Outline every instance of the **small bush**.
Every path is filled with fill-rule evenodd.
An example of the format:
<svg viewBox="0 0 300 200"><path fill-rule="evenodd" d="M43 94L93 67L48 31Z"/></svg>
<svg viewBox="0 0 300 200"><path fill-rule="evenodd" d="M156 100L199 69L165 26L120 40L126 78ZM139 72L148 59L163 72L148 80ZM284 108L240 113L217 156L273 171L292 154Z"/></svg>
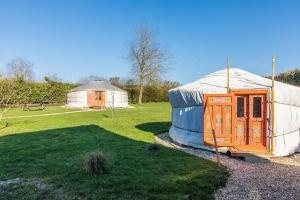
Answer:
<svg viewBox="0 0 300 200"><path fill-rule="evenodd" d="M160 150L160 146L157 144L150 144L147 148L147 150L152 152L156 152Z"/></svg>
<svg viewBox="0 0 300 200"><path fill-rule="evenodd" d="M84 161L84 165L83 167L85 172L90 175L99 174L104 174L109 172L109 166L106 158L103 152L99 151L95 151L87 154L85 159Z"/></svg>

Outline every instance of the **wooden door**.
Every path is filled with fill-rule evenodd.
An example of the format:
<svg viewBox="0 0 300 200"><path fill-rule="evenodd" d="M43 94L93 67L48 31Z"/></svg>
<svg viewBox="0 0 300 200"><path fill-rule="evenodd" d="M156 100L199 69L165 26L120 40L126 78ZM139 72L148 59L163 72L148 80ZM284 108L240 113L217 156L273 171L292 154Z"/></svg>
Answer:
<svg viewBox="0 0 300 200"><path fill-rule="evenodd" d="M105 104L105 92L103 91L96 91L95 94L95 106L99 107L103 107Z"/></svg>
<svg viewBox="0 0 300 200"><path fill-rule="evenodd" d="M103 91L89 91L88 94L88 106L91 107L104 107L105 105L105 92Z"/></svg>
<svg viewBox="0 0 300 200"><path fill-rule="evenodd" d="M267 91L248 91L233 91L235 98L235 127L234 146L240 149L249 150L266 150L266 136L267 130L266 132L267 122Z"/></svg>
<svg viewBox="0 0 300 200"><path fill-rule="evenodd" d="M235 96L236 102L236 114L235 112L236 117L235 136L235 144L238 145L246 145L248 142L247 138L248 138L248 95L237 95L239 96Z"/></svg>
<svg viewBox="0 0 300 200"><path fill-rule="evenodd" d="M87 94L87 103L89 107L91 107L95 106L95 92L93 91L88 91Z"/></svg>
<svg viewBox="0 0 300 200"><path fill-rule="evenodd" d="M234 146L238 148L247 150L251 149L256 150L266 150L266 131L267 123L266 125L267 115L267 91L257 92L259 91L238 91L231 94L205 94L204 97L204 145L214 145L213 133L215 133L218 146Z"/></svg>
<svg viewBox="0 0 300 200"><path fill-rule="evenodd" d="M266 139L265 135L266 129L265 125L266 113L265 108L266 110L266 99L265 95L249 95L249 141L248 139L249 145L256 146L265 146L266 144Z"/></svg>
<svg viewBox="0 0 300 200"><path fill-rule="evenodd" d="M213 146L215 145L214 140L213 133L215 133L217 144L219 146L231 146L232 144L233 130L232 132L233 126L233 110L234 100L233 95L229 94L205 94L204 97L204 119L203 117L204 123L204 144L208 145Z"/></svg>

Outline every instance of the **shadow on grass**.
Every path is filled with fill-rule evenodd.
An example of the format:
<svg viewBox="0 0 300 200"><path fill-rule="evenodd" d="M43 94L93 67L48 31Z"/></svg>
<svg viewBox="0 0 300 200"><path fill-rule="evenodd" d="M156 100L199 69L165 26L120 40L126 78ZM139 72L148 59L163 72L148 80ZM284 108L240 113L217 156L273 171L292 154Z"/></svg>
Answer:
<svg viewBox="0 0 300 200"><path fill-rule="evenodd" d="M95 125L87 125L65 128L55 129L5 136L0 137L0 180L12 179L16 177L41 180L51 187L51 191L43 196L35 196L22 187L20 192L0 194L5 199L39 199L56 194L56 190L63 191L60 198L109 199L180 199L184 198L197 199L212 199L214 191L219 187L225 185L228 175L225 169L219 169L216 164L209 161L194 157L177 150L162 147L158 152L153 153L147 150L148 143L132 140ZM89 151L100 150L107 156L111 170L109 174L90 176L86 175L82 169L83 158ZM171 123L165 122L159 123L150 123L139 125L142 130L158 132L152 127L159 125L159 130L167 130Z"/></svg>
<svg viewBox="0 0 300 200"><path fill-rule="evenodd" d="M139 129L140 130L148 132L154 133L154 135L156 135L166 132L168 132L171 126L171 122L147 122L149 123L144 123L136 125L135 127Z"/></svg>

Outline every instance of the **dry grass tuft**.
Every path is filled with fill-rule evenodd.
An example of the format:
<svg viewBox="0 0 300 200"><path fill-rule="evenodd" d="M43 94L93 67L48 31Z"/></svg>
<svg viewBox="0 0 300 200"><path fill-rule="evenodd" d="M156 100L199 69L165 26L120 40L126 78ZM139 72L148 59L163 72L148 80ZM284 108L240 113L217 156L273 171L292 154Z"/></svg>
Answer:
<svg viewBox="0 0 300 200"><path fill-rule="evenodd" d="M104 174L109 172L109 166L106 157L102 151L95 151L87 154L84 161L84 165L83 168L85 172L89 175L100 174Z"/></svg>

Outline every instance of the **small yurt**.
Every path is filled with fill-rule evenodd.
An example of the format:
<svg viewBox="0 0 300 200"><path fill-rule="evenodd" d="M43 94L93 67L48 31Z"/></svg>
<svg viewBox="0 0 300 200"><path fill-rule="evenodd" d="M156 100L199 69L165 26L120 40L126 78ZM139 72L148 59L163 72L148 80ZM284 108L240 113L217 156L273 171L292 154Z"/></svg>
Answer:
<svg viewBox="0 0 300 200"><path fill-rule="evenodd" d="M126 91L112 85L108 81L96 80L83 85L77 87L71 90L67 95L67 107L88 108L88 107L93 108L97 107L101 108L110 107L128 107L128 95Z"/></svg>
<svg viewBox="0 0 300 200"><path fill-rule="evenodd" d="M272 108L271 98L272 84L271 80L237 68L232 68L229 73L226 69L206 75L195 81L185 85L169 90L168 94L170 102L172 106L172 125L169 132L169 136L177 143L197 148L212 149L217 146L224 151L232 150L249 151L270 152L276 156L283 156L292 154L295 152L300 152L300 87L298 87L275 81L273 90L274 92L274 109ZM272 120L274 120L274 131L272 131ZM275 112L272 116L272 109Z"/></svg>

